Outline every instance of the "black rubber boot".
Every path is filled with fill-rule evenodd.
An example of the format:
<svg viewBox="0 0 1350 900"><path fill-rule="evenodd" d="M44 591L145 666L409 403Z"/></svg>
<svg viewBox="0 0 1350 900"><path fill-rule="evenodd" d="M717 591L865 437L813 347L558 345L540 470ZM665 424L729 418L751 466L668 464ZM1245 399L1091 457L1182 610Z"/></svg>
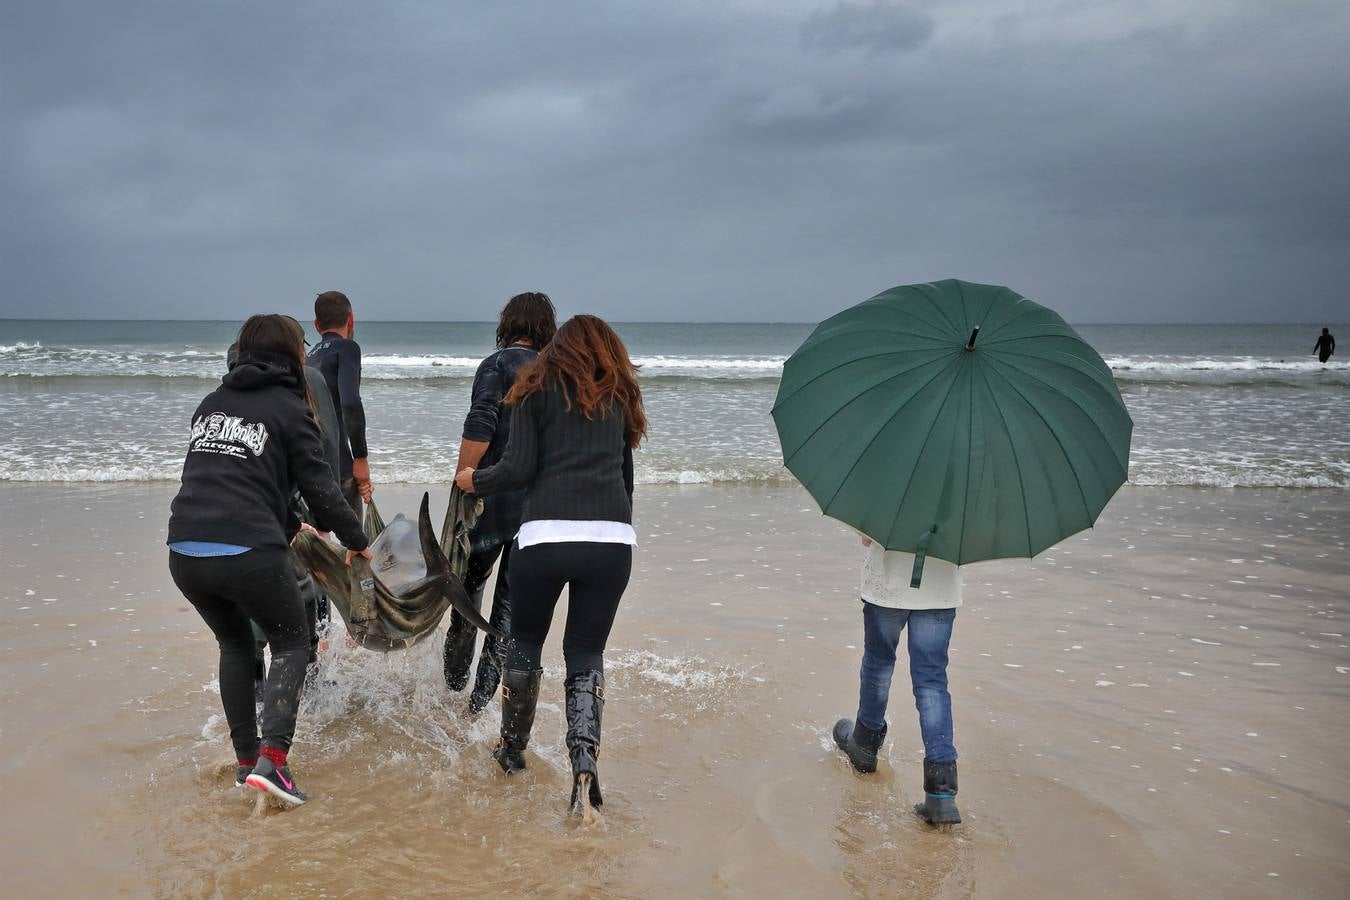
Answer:
<svg viewBox="0 0 1350 900"><path fill-rule="evenodd" d="M961 819L955 800L957 792L957 767L955 762L936 762L925 759L923 765L925 798L923 804L916 804L914 808L916 814L932 825L960 824Z"/></svg>
<svg viewBox="0 0 1350 900"><path fill-rule="evenodd" d="M469 709L471 716L483 711L495 694L501 681L501 672L504 667L507 641L500 640L491 634L485 634L480 654L473 688L469 698ZM502 585L506 575L499 573L499 581L490 616L489 622L506 634L510 632L509 595Z"/></svg>
<svg viewBox="0 0 1350 900"><path fill-rule="evenodd" d="M473 659L475 643L477 638L477 629L456 611L451 609L451 622L446 634L443 654L444 676L449 689L456 692L464 690L468 683L468 677ZM469 598L476 609L481 609L483 587L481 583L476 590L469 593Z"/></svg>
<svg viewBox="0 0 1350 900"><path fill-rule="evenodd" d="M854 768L861 773L872 773L876 771L878 751L887 733L887 727L883 724L881 731L874 731L861 724L849 719L840 719L834 724L833 735L837 746L845 752Z"/></svg>
<svg viewBox="0 0 1350 900"><path fill-rule="evenodd" d="M534 721L542 672L542 668L526 671L508 669L503 674L502 720L499 743L492 754L507 775L524 770L526 766L523 753L527 746Z"/></svg>
<svg viewBox="0 0 1350 900"><path fill-rule="evenodd" d="M578 811L589 820L593 818L592 809L602 805L603 801L598 779L598 754L601 736L602 713L604 704L604 674L597 669L571 673L565 680L565 705L567 724L566 742L572 767L573 781L570 809Z"/></svg>

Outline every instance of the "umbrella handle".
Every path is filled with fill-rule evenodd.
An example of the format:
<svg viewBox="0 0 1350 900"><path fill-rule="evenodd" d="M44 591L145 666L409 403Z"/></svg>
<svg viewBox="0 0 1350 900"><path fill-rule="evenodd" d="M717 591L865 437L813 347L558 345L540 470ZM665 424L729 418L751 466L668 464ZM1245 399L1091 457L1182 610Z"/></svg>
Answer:
<svg viewBox="0 0 1350 900"><path fill-rule="evenodd" d="M914 564L911 577L910 587L916 589L920 588L927 550L933 536L937 531L936 523L932 528L921 537L916 547Z"/></svg>
<svg viewBox="0 0 1350 900"><path fill-rule="evenodd" d="M967 351L973 351L977 337L981 327L980 325L976 325L972 331L968 341L964 348Z"/></svg>

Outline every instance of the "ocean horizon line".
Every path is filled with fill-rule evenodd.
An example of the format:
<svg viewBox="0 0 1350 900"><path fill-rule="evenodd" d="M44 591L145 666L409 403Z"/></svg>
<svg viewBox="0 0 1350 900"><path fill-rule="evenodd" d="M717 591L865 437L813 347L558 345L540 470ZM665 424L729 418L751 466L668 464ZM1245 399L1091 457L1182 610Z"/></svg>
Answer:
<svg viewBox="0 0 1350 900"><path fill-rule="evenodd" d="M1251 327L1274 326L1297 327L1350 327L1350 322L1312 321L1227 321L1217 322L1187 321L1068 321L1069 326L1116 327ZM137 323L214 324L232 324L242 320L237 319L157 318L92 318L42 317L0 317L0 322L103 323ZM713 319L685 320L621 319L608 319L616 325L814 325L825 320L727 320ZM496 325L496 319L382 319L360 318L359 322L369 324Z"/></svg>

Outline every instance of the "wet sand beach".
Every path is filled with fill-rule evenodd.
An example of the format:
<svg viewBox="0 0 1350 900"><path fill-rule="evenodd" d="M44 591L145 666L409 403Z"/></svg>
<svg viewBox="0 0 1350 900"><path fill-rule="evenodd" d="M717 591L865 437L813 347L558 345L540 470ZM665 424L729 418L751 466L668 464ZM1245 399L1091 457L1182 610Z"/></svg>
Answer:
<svg viewBox="0 0 1350 900"><path fill-rule="evenodd" d="M588 830L563 814L569 782L562 740L560 633L551 637L528 773L507 782L490 758L499 706L473 720L440 678L440 635L407 653L384 656L333 642L322 663L329 685L304 699L293 770L313 800L295 811L260 809L215 768L231 758L214 681L217 652L207 629L169 581L163 537L173 485L4 485L0 595L0 780L5 806L0 854L6 896L401 896L424 894L607 897L1344 897L1350 882L1350 599L1350 514L1341 491L1126 487L1093 529L1032 560L971 566L953 643L951 676L964 824L948 835L920 825L909 809L921 796L921 748L905 670L897 672L880 772L857 777L831 745L829 726L855 709L861 635L857 540L791 487L641 486L637 497L638 563L612 638L601 767L606 825ZM420 488L380 487L382 512L414 511Z"/></svg>

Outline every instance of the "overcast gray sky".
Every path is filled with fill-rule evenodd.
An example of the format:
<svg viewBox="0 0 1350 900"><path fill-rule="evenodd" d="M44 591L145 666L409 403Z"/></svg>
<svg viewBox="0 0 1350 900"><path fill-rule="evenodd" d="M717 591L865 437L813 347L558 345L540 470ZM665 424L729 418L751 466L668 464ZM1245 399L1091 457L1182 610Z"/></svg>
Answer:
<svg viewBox="0 0 1350 900"><path fill-rule="evenodd" d="M893 285L951 276L1007 284L1078 321L1321 321L1350 317L1350 4L1342 0L987 0L895 3L780 0L446 3L10 0L0 13L0 317L229 318L334 288L348 291L365 319L487 319L518 290L548 290L563 308L630 320L815 320Z"/></svg>

